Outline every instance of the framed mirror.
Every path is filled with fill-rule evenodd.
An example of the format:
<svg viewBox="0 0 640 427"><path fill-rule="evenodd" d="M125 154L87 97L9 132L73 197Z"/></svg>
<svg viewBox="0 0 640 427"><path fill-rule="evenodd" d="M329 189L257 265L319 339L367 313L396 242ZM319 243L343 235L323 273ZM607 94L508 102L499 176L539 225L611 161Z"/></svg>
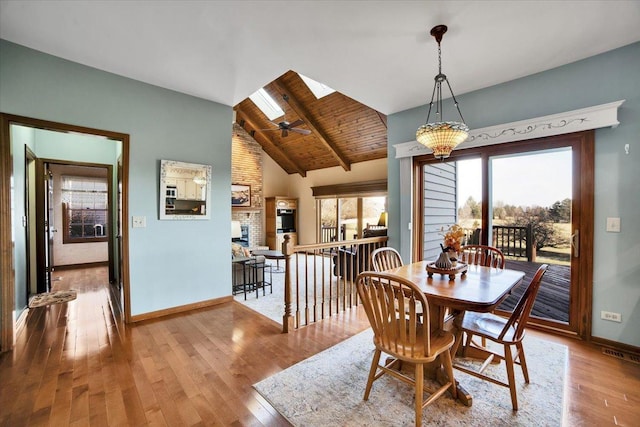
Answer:
<svg viewBox="0 0 640 427"><path fill-rule="evenodd" d="M159 220L201 220L210 218L211 166L198 164L167 160L161 160L160 169L160 187Z"/></svg>

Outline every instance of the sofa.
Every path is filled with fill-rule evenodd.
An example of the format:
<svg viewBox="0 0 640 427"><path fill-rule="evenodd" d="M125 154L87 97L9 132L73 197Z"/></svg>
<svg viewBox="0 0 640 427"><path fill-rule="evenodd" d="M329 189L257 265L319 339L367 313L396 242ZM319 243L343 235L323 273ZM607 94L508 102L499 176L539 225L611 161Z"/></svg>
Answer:
<svg viewBox="0 0 640 427"><path fill-rule="evenodd" d="M359 245L347 246L337 249L333 256L333 274L339 277L343 277L349 280L355 280L358 274L363 271L370 270L371 268L370 256L372 251L378 247L371 244L366 245ZM376 237L387 236L387 229L379 227L363 229L363 238Z"/></svg>

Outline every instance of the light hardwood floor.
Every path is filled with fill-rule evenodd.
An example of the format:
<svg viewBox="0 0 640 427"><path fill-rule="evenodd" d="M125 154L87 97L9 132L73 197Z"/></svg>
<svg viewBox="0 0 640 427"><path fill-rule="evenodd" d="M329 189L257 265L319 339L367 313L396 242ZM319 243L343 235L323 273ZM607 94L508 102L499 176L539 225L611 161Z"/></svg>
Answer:
<svg viewBox="0 0 640 427"><path fill-rule="evenodd" d="M288 334L282 334L279 325L235 302L175 316L124 326L109 304L109 287L105 268L55 272L54 290L73 288L78 290L78 298L73 302L30 310L14 351L0 356L0 426L75 425L163 425L284 426L289 425L251 386L255 383L347 338L369 326L364 313L355 310ZM640 425L640 366L602 355L599 347L530 331L538 336L568 345L570 350L566 382L566 426Z"/></svg>

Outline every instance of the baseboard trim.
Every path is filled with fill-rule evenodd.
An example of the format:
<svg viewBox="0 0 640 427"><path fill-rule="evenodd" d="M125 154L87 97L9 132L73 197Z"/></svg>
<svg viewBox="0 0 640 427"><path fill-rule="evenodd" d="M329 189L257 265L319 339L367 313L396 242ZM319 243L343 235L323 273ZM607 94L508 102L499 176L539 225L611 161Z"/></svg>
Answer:
<svg viewBox="0 0 640 427"><path fill-rule="evenodd" d="M596 337L592 337L591 342L594 344L601 345L603 353L619 359L636 363L640 363L640 347L638 347L618 342Z"/></svg>
<svg viewBox="0 0 640 427"><path fill-rule="evenodd" d="M27 304L27 306L22 311L15 324L15 337L17 337L21 335L24 330L26 326L26 323L28 315L30 309Z"/></svg>
<svg viewBox="0 0 640 427"><path fill-rule="evenodd" d="M186 312L218 305L232 301L234 299L232 295L223 297L199 302L165 309L131 316L131 323L134 323L146 320L155 319L175 314L185 313Z"/></svg>
<svg viewBox="0 0 640 427"><path fill-rule="evenodd" d="M56 266L53 267L53 271L57 271L77 269L93 268L96 267L109 266L109 262L107 261L103 261L101 262L97 262L77 264L62 265Z"/></svg>

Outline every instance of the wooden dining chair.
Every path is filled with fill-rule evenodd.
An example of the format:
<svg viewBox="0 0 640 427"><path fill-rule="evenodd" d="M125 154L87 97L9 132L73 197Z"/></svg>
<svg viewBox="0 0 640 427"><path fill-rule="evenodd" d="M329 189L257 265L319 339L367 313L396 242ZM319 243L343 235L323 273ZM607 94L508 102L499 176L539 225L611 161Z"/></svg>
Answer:
<svg viewBox="0 0 640 427"><path fill-rule="evenodd" d="M485 245L466 245L462 247L459 261L471 265L476 265L496 268L501 269L505 269L505 258L503 253L497 248ZM481 338L481 346L486 347L486 338Z"/></svg>
<svg viewBox="0 0 640 427"><path fill-rule="evenodd" d="M543 275L547 272L548 264L543 264L538 269L533 278L527 286L510 317L505 318L489 313L466 312L462 321L461 329L467 336L463 349L463 357L469 348L479 348L490 354L478 371L454 364L455 368L461 371L510 389L513 410L518 410L517 397L514 370L516 364L521 366L525 382L529 384L529 378L524 350L522 342L525 334L525 327L535 301ZM507 374L507 383L488 376L483 373L484 369L495 359L504 360ZM503 352L499 353L477 345L472 339L475 335L487 339L503 346ZM511 349L515 345L515 352Z"/></svg>
<svg viewBox="0 0 640 427"><path fill-rule="evenodd" d="M374 271L381 272L403 266L403 262L400 253L392 247L380 247L372 252L371 257L371 264ZM418 306L418 319L421 320L422 313Z"/></svg>
<svg viewBox="0 0 640 427"><path fill-rule="evenodd" d="M422 410L449 389L454 399L456 395L456 386L453 373L450 350L455 340L453 334L447 331L430 332L429 309L425 295L416 285L405 279L387 273L363 272L358 276L356 284L357 290L374 333L373 341L375 349L363 400L368 400L373 382L386 374L413 386L415 391L415 426L422 426ZM424 387L424 365L432 362L438 363L438 367L444 366L448 381L435 390ZM398 369L402 362L408 362L415 365L415 378L409 377ZM379 364L382 351L391 356L384 365ZM425 314L421 322L418 317L419 311ZM424 391L431 394L424 400ZM405 312L405 316L397 314Z"/></svg>
<svg viewBox="0 0 640 427"><path fill-rule="evenodd" d="M371 264L374 271L379 272L403 266L403 262L399 252L393 248L389 247L381 247L371 252Z"/></svg>
<svg viewBox="0 0 640 427"><path fill-rule="evenodd" d="M477 265L501 269L505 269L505 258L502 252L497 248L491 246L481 245L464 245L461 254L459 261L465 263L473 265Z"/></svg>

